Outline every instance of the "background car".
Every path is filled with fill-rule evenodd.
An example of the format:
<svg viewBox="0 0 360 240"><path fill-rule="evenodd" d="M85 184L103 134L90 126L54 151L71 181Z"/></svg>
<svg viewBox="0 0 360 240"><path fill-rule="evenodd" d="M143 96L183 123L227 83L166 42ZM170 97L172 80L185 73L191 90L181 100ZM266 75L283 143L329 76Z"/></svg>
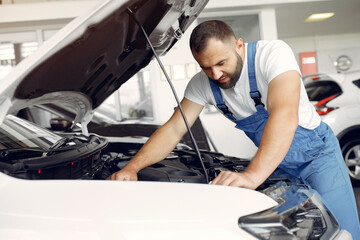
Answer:
<svg viewBox="0 0 360 240"><path fill-rule="evenodd" d="M328 124L334 132L337 137L350 175L353 180L360 180L360 71L332 74L320 74L308 75L303 77L306 90L310 100L314 105L322 120Z"/></svg>

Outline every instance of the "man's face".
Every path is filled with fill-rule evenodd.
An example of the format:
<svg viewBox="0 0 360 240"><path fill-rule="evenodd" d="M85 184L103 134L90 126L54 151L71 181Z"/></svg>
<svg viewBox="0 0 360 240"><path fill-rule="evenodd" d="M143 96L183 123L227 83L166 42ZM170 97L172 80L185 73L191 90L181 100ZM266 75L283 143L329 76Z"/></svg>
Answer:
<svg viewBox="0 0 360 240"><path fill-rule="evenodd" d="M200 53L193 52L194 57L197 61L202 69L213 82L221 88L226 89L234 87L240 76L242 69L243 65L243 61L237 50L236 51L235 38L233 43L229 42L225 43L219 40L215 39L209 39L208 45L205 50Z"/></svg>

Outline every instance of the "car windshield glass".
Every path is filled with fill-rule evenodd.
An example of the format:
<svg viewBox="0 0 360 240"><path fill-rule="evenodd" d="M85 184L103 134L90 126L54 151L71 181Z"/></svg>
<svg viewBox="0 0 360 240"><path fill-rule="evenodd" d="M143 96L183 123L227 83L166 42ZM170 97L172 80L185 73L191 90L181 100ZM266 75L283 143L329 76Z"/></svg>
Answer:
<svg viewBox="0 0 360 240"><path fill-rule="evenodd" d="M309 82L305 85L306 91L308 95L310 101L319 101L333 95L342 93L342 91L340 87L336 82L332 81L318 81L320 82L312 81L314 82Z"/></svg>
<svg viewBox="0 0 360 240"><path fill-rule="evenodd" d="M45 129L39 127L25 120L16 117L12 115L8 115L4 120L0 127L0 150L13 149L35 148L39 148L44 150L48 150L53 144L61 139L61 136L54 133Z"/></svg>

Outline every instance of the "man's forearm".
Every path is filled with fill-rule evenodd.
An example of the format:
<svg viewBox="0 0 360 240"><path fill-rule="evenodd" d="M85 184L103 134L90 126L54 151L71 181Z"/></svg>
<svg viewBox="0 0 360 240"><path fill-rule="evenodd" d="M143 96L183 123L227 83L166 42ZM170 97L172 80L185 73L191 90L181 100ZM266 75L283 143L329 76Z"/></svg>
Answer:
<svg viewBox="0 0 360 240"><path fill-rule="evenodd" d="M273 113L269 118L267 122L263 133L258 152L257 152L246 171L246 172L254 182L257 186L255 188L264 182L273 172L279 165L282 161L286 155L290 147L296 130L298 125L298 119L297 114L283 112L278 113Z"/></svg>
<svg viewBox="0 0 360 240"><path fill-rule="evenodd" d="M137 172L146 167L156 163L166 158L170 152L174 149L176 145L180 140L183 134L176 131L170 127L166 125L164 125L155 132L134 157L124 168Z"/></svg>
<svg viewBox="0 0 360 240"><path fill-rule="evenodd" d="M158 162L166 158L168 155L175 147L187 130L183 118L178 108L169 120L152 135L149 139L134 157L125 167L109 176L109 180L137 180L137 173L142 169ZM181 103L182 107L187 118L190 126L191 127L204 107L184 98Z"/></svg>

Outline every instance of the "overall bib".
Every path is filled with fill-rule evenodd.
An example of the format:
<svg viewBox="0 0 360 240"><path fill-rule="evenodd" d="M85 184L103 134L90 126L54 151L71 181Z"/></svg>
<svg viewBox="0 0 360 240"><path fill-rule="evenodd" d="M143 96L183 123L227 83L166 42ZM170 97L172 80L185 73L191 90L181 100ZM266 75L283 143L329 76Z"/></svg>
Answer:
<svg viewBox="0 0 360 240"><path fill-rule="evenodd" d="M345 229L351 233L354 239L360 239L360 231L359 222L354 194L348 173L345 165L337 138L327 124L323 122L315 129L308 129L298 126L292 143L286 156L278 167L278 169L282 170L298 179L319 193L324 203L334 215L338 222L341 229ZM259 146L263 131L269 115L261 100L261 95L257 87L255 72L255 64L256 42L248 44L247 52L248 64L248 70L250 89L250 96L254 100L257 112L246 118L239 120L236 119L225 104L219 87L209 79L210 85L218 108L222 111L224 115L235 123L237 128L244 131L257 147Z"/></svg>

